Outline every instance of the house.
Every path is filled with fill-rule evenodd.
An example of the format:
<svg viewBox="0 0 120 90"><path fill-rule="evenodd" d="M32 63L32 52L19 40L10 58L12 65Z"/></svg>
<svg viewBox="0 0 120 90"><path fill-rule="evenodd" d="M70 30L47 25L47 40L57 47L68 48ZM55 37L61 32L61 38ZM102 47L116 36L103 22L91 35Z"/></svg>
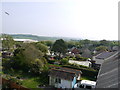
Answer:
<svg viewBox="0 0 120 90"><path fill-rule="evenodd" d="M112 49L112 51L118 51L120 49L119 46L113 46Z"/></svg>
<svg viewBox="0 0 120 90"><path fill-rule="evenodd" d="M113 57L109 58L108 60L104 61L100 69L97 77L97 81L96 88L107 88L109 90L109 88L113 90L119 90L120 82L119 78L120 78L119 72L120 64L119 66L120 62L119 64L120 56L120 52L117 53L119 54L117 54Z"/></svg>
<svg viewBox="0 0 120 90"><path fill-rule="evenodd" d="M101 65L104 61L109 59L110 58L114 56L119 52L115 51L117 52L107 52L105 51L95 56L93 56L93 62L94 60L96 64Z"/></svg>
<svg viewBox="0 0 120 90"><path fill-rule="evenodd" d="M92 58L92 53L88 48L84 48L84 50L82 50L82 52L81 56L84 57L88 58Z"/></svg>
<svg viewBox="0 0 120 90"><path fill-rule="evenodd" d="M92 63L89 61L81 61L69 60L70 65L71 64L82 65L87 67L91 67Z"/></svg>
<svg viewBox="0 0 120 90"><path fill-rule="evenodd" d="M55 68L54 68L50 70L49 77L49 85L52 86L56 87L57 88L73 88L77 81L78 80L80 80L82 72L79 70L67 68L59 67Z"/></svg>
<svg viewBox="0 0 120 90"><path fill-rule="evenodd" d="M66 54L67 56L71 56L74 57L79 54L80 54L80 50L75 47L74 47L70 49L69 49L67 53Z"/></svg>
<svg viewBox="0 0 120 90"><path fill-rule="evenodd" d="M74 47L73 47L70 52L74 54L79 54L80 52L80 50Z"/></svg>

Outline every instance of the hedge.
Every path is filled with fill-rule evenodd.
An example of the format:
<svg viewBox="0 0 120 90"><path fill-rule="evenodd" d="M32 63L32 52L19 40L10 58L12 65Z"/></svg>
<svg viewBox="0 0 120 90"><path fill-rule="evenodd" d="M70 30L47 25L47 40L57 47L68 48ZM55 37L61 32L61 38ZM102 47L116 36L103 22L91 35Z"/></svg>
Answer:
<svg viewBox="0 0 120 90"><path fill-rule="evenodd" d="M79 67L67 65L63 65L63 67L72 68L73 69L77 69L82 71L82 76L87 76L88 77L95 78L97 76L98 72L99 71L93 70L95 69L85 68Z"/></svg>

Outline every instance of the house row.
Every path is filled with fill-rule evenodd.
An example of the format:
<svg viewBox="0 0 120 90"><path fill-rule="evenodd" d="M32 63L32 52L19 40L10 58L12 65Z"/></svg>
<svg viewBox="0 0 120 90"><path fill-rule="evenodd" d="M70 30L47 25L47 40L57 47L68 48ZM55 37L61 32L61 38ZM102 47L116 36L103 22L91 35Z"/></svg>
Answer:
<svg viewBox="0 0 120 90"><path fill-rule="evenodd" d="M76 56L74 55L79 54L83 57L90 58L92 58L93 54L92 56L92 52L94 54L98 54L103 52L98 52L94 50L90 50L87 48L83 48L79 49L75 47L72 48L68 50L68 55ZM114 46L110 48L108 47L110 52L114 52L119 50L119 46Z"/></svg>

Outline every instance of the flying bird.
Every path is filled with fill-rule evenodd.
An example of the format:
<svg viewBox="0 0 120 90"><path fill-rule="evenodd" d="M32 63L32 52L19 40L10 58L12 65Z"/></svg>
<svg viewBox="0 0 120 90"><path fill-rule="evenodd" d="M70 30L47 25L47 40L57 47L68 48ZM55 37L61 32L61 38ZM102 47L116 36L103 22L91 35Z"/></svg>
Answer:
<svg viewBox="0 0 120 90"><path fill-rule="evenodd" d="M6 11L5 14L9 15L8 11L7 13Z"/></svg>

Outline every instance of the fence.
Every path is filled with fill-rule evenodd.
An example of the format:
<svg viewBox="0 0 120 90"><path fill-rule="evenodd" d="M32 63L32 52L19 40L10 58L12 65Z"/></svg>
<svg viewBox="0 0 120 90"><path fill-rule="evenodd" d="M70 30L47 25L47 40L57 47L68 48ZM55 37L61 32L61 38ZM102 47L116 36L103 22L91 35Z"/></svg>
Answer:
<svg viewBox="0 0 120 90"><path fill-rule="evenodd" d="M8 88L20 90L31 90L28 88L26 88L20 85L16 84L16 83L9 80L5 79L1 77L0 78L1 83L0 84L2 84L2 86L3 90L6 88ZM2 81L1 82L1 80L2 80Z"/></svg>

